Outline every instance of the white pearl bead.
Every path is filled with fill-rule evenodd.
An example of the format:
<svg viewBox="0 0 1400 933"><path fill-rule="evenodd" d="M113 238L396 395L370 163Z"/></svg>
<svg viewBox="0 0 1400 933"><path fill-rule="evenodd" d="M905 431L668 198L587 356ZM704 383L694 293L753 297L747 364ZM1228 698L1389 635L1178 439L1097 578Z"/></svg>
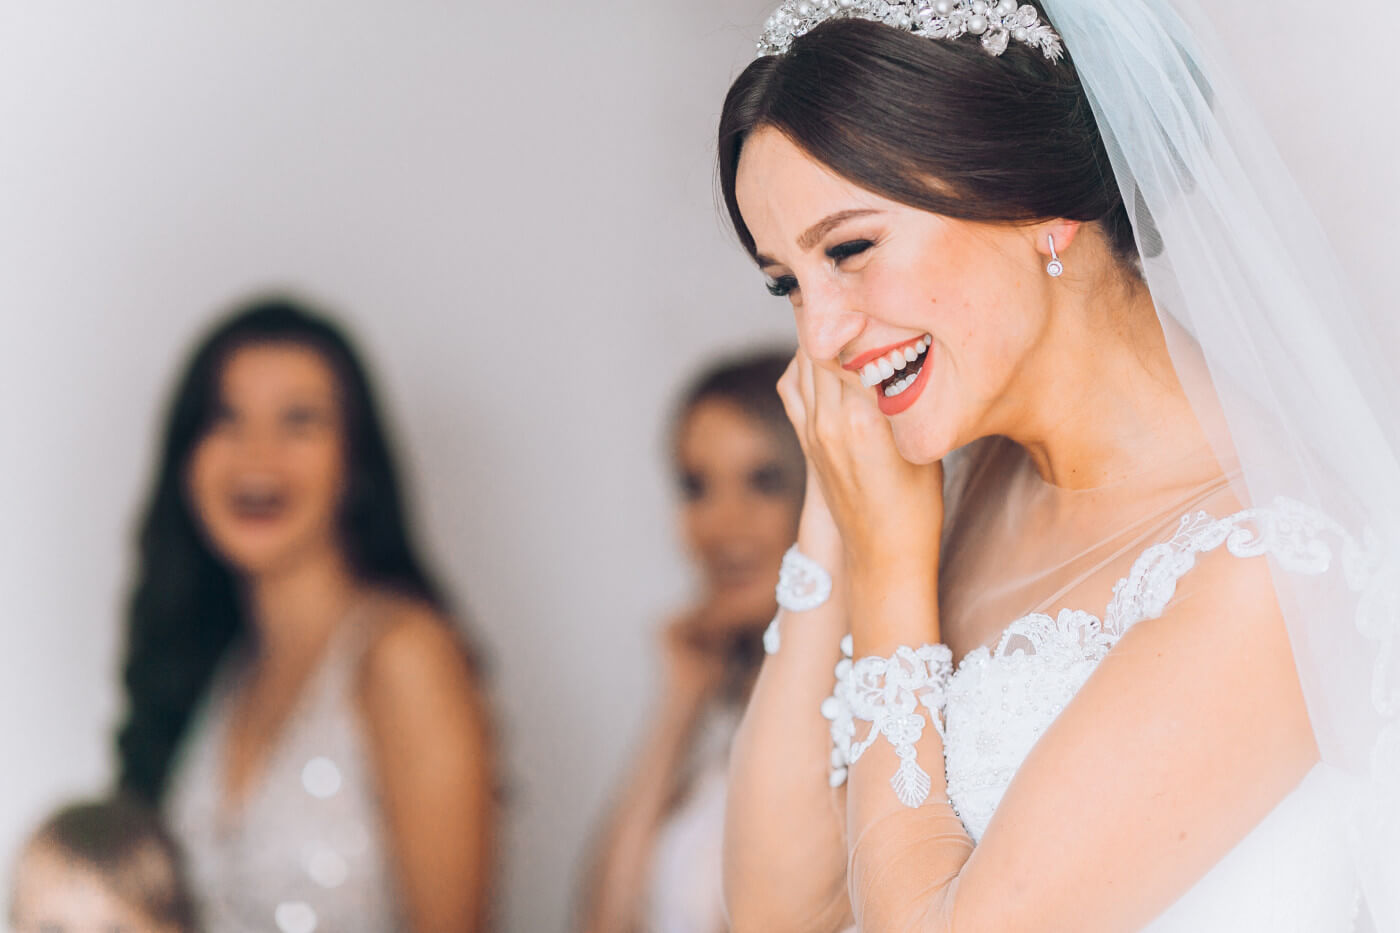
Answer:
<svg viewBox="0 0 1400 933"><path fill-rule="evenodd" d="M1018 7L1016 0L1000 0L996 8L998 13L1004 16L1008 16L1014 14Z"/></svg>
<svg viewBox="0 0 1400 933"><path fill-rule="evenodd" d="M942 16L946 16L952 13L954 8L953 0L939 0L935 5L935 9L938 14Z"/></svg>
<svg viewBox="0 0 1400 933"><path fill-rule="evenodd" d="M981 35L986 32L988 26L988 22L985 16L978 14L970 17L967 23L967 31L974 35Z"/></svg>
<svg viewBox="0 0 1400 933"><path fill-rule="evenodd" d="M982 0L974 0L971 4L971 9L974 14L985 14L987 11L987 4Z"/></svg>
<svg viewBox="0 0 1400 933"><path fill-rule="evenodd" d="M805 2L798 4L796 10L799 16L804 17L810 16L812 12L812 6L808 3Z"/></svg>

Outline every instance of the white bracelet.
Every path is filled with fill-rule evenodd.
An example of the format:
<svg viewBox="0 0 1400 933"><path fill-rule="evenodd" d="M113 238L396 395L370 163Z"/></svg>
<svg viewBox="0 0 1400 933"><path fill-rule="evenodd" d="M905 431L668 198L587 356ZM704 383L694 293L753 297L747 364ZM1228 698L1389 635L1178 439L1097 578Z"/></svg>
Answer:
<svg viewBox="0 0 1400 933"><path fill-rule="evenodd" d="M937 731L942 735L941 715L946 701L946 689L953 672L951 651L944 644L925 645L918 649L900 646L890 658L870 657L854 661L849 657L848 643L843 639L843 653L848 655L837 664L834 693L823 702L821 712L831 722L830 731L833 743L830 780L834 788L845 782L849 769L881 734L890 742L901 762L890 782L900 802L909 807L917 807L927 799L931 788L931 777L918 764L915 744L922 736L925 720L922 706ZM865 738L856 740L856 721L872 724Z"/></svg>
<svg viewBox="0 0 1400 933"><path fill-rule="evenodd" d="M823 605L829 598L832 591L832 580L828 572L819 564L802 553L794 544L784 555L781 566L779 581L776 588L776 595L779 606L793 612L809 611Z"/></svg>
<svg viewBox="0 0 1400 933"><path fill-rule="evenodd" d="M823 605L830 597L832 590L832 580L829 573L815 561L800 552L795 543L784 555L781 566L779 581L776 587L776 596L778 604L781 608L791 612L809 611ZM776 654L781 646L778 628L778 616L774 616L764 634L763 641L766 654Z"/></svg>

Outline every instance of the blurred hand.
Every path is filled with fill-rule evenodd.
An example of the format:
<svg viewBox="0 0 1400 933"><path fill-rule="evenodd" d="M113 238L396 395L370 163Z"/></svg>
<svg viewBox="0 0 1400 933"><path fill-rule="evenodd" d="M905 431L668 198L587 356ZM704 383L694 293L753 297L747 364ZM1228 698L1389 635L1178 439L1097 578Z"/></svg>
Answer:
<svg viewBox="0 0 1400 933"><path fill-rule="evenodd" d="M724 681L728 639L723 633L716 633L704 613L708 607L703 606L679 615L665 626L661 634L661 644L668 691L698 700L717 690Z"/></svg>

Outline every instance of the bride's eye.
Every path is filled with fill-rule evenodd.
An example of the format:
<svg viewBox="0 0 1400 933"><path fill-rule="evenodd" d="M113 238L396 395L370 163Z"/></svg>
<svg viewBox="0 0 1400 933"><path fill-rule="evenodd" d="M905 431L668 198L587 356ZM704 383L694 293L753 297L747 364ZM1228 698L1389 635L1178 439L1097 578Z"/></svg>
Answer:
<svg viewBox="0 0 1400 933"><path fill-rule="evenodd" d="M828 248L825 252L827 257L837 263L865 252L874 245L873 241L866 239L858 239L840 243Z"/></svg>
<svg viewBox="0 0 1400 933"><path fill-rule="evenodd" d="M769 280L765 284L770 294L776 297L785 297L791 294L797 287L798 283L794 276L788 275Z"/></svg>

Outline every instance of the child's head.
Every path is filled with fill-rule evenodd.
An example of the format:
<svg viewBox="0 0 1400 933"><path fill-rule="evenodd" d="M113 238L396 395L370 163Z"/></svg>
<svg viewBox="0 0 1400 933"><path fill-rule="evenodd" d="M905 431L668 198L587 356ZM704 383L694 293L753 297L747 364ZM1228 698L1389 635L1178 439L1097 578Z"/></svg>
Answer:
<svg viewBox="0 0 1400 933"><path fill-rule="evenodd" d="M69 805L46 820L20 851L11 893L11 928L14 933L190 933L196 929L192 903L184 883L176 848L151 809L127 797Z"/></svg>

